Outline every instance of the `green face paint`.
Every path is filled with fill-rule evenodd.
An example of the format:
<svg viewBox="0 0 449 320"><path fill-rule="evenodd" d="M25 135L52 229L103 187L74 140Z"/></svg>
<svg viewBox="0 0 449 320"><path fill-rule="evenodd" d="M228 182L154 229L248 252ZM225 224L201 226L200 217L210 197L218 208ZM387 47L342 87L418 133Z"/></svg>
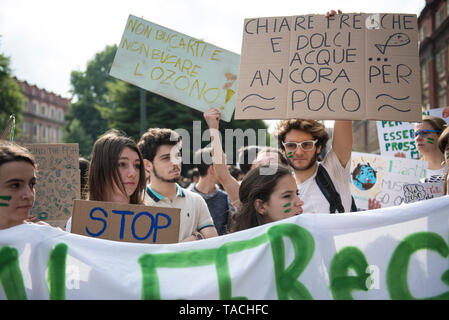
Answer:
<svg viewBox="0 0 449 320"><path fill-rule="evenodd" d="M291 208L284 210L284 213L289 213L291 210Z"/></svg>
<svg viewBox="0 0 449 320"><path fill-rule="evenodd" d="M10 196L0 196L0 200L3 200L10 201L12 197ZM7 203L1 203L0 201L0 207L9 207L9 204Z"/></svg>
<svg viewBox="0 0 449 320"><path fill-rule="evenodd" d="M434 139L432 138L427 138L427 142L430 144L434 144Z"/></svg>
<svg viewBox="0 0 449 320"><path fill-rule="evenodd" d="M288 158L292 158L293 156L293 152L289 152L287 155Z"/></svg>
<svg viewBox="0 0 449 320"><path fill-rule="evenodd" d="M285 208L291 206L291 203L289 202L287 203L283 206Z"/></svg>

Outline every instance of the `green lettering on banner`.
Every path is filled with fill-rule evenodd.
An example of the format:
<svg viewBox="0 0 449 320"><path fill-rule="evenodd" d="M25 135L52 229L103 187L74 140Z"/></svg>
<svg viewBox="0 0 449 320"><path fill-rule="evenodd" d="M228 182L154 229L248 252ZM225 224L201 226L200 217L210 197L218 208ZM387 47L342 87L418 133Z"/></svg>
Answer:
<svg viewBox="0 0 449 320"><path fill-rule="evenodd" d="M0 281L2 285L7 299L10 300L27 300L27 298L23 279L19 264L19 259L18 250L14 248L8 247L4 247L0 249Z"/></svg>
<svg viewBox="0 0 449 320"><path fill-rule="evenodd" d="M48 266L48 280L49 292L50 300L65 300L65 294L66 288L65 284L66 264L66 260L68 248L66 244L60 243L54 247L54 249L50 252Z"/></svg>
<svg viewBox="0 0 449 320"><path fill-rule="evenodd" d="M368 288L366 284L369 275L366 271L368 267L368 263L365 256L361 250L355 247L345 247L334 256L331 262L329 274L330 278L330 288L334 299L349 300L353 300L352 293L353 290L359 290L368 291ZM357 276L349 276L347 272L351 269L354 270Z"/></svg>
<svg viewBox="0 0 449 320"><path fill-rule="evenodd" d="M438 234L430 232L419 232L406 237L398 246L395 250L389 263L387 273L387 284L391 299L416 299L411 293L408 286L408 270L411 257L417 251L425 249L435 251L445 258L449 257L449 247L443 238ZM449 270L446 270L443 274L441 278L444 283L449 286ZM448 291L440 295L425 299L449 299L449 291Z"/></svg>
<svg viewBox="0 0 449 320"><path fill-rule="evenodd" d="M215 265L218 280L219 294L219 299L229 300L234 299L248 299L244 297L232 297L232 283L229 271L228 255L251 249L270 241L273 255L275 271L276 286L279 299L313 299L304 285L297 280L299 276L304 270L312 257L314 249L314 241L312 235L305 229L293 224L283 224L271 227L266 234L257 237L253 239L227 243L215 249L194 250L176 253L150 254L143 255L138 259L142 269L142 299L160 299L160 293L157 268L182 268L197 267L209 265ZM288 236L291 240L294 248L295 258L289 266L285 269L285 253L283 236Z"/></svg>

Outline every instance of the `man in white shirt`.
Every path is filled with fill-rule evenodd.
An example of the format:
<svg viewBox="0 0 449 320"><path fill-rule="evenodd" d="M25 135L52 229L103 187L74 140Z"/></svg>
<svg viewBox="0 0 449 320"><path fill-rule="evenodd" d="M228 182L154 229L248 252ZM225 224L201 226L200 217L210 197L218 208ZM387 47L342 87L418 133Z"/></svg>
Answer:
<svg viewBox="0 0 449 320"><path fill-rule="evenodd" d="M138 144L143 156L146 171L150 173L151 179L145 190L145 201L147 205L154 206L180 208L180 223L179 242L198 240L211 237L218 236L211 216L205 201L201 196L190 191L182 188L176 183L179 180L181 172L181 158L180 154L181 142L181 137L174 131L170 129L150 128L147 132L143 134Z"/></svg>
<svg viewBox="0 0 449 320"><path fill-rule="evenodd" d="M291 119L280 121L276 129L276 134L280 148L284 153L294 170L296 179L298 184L299 196L304 201L303 210L304 213L330 213L330 204L320 189L315 179L318 169L318 158L325 147L329 137L323 124L315 120ZM350 163L352 148L352 120L336 120L334 124L332 146L321 163L328 173L340 197L345 212L351 212L350 169Z"/></svg>

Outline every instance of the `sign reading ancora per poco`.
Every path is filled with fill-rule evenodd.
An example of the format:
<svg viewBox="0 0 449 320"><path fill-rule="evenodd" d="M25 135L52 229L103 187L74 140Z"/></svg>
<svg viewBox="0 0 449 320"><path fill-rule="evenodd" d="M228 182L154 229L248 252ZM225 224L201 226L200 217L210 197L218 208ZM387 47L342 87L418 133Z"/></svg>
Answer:
<svg viewBox="0 0 449 320"><path fill-rule="evenodd" d="M282 17L265 17L244 19L243 36L235 119L284 119L297 118L335 120L340 119L363 120L367 119L409 121L421 121L421 100L417 17L413 14L386 14L345 13L329 17L314 14Z"/></svg>

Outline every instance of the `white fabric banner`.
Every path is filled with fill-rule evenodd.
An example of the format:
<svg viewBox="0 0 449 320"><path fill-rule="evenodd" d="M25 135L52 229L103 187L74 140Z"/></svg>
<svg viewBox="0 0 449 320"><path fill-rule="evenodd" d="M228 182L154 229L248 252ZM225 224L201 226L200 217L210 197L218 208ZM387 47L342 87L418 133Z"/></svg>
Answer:
<svg viewBox="0 0 449 320"><path fill-rule="evenodd" d="M449 197L445 196L410 204L356 213L334 214L305 214L237 233L189 243L171 244L143 244L118 242L93 238L67 233L59 229L33 224L22 225L0 231L0 299L260 299L376 299L449 298Z"/></svg>

